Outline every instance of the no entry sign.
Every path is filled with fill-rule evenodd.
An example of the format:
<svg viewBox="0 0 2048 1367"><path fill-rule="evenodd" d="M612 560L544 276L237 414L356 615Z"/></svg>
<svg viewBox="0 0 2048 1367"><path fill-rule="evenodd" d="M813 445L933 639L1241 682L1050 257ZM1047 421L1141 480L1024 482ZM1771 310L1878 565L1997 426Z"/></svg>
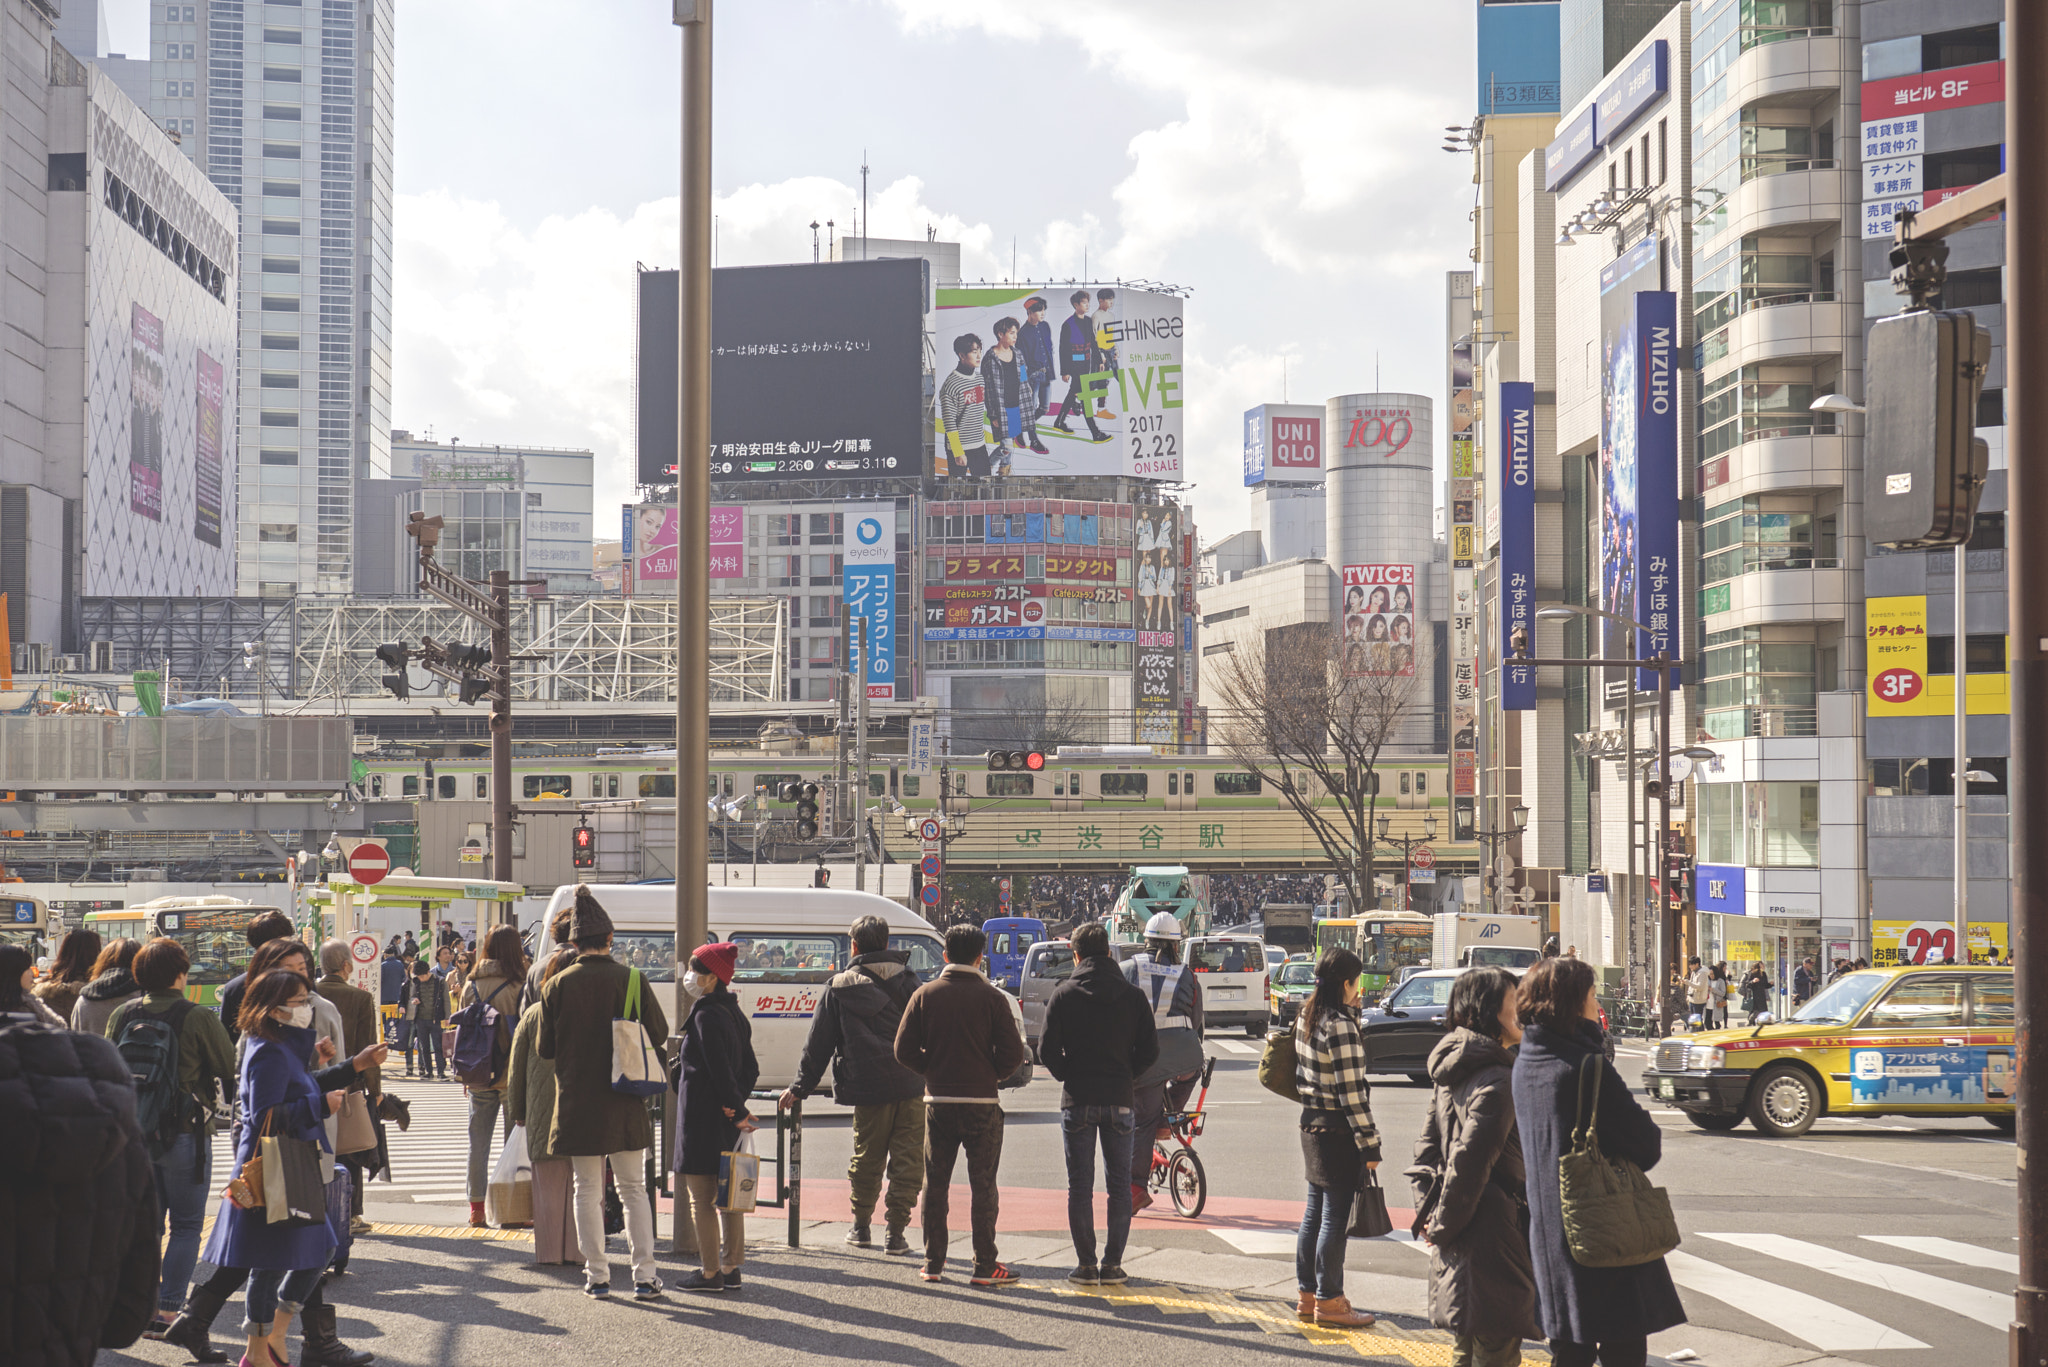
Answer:
<svg viewBox="0 0 2048 1367"><path fill-rule="evenodd" d="M349 871L354 880L365 885L373 885L382 881L390 871L390 859L386 848L379 843L366 842L357 846L348 856Z"/></svg>

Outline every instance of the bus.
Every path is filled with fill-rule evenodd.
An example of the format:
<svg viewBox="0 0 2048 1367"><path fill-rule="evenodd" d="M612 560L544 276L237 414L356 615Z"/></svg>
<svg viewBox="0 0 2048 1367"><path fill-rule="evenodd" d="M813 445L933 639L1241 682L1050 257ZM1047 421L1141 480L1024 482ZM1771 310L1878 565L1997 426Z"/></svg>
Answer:
<svg viewBox="0 0 2048 1367"><path fill-rule="evenodd" d="M186 989L187 998L206 1006L217 1006L219 989L243 971L251 954L245 932L254 917L274 909L224 896L167 897L121 909L86 913L84 925L98 931L106 942L121 938L145 940L161 935L178 940L191 960Z"/></svg>
<svg viewBox="0 0 2048 1367"><path fill-rule="evenodd" d="M1329 918L1316 923L1317 955L1336 944L1357 951L1365 966L1359 983L1367 1001L1374 1001L1400 980L1403 968L1429 968L1435 924L1428 915L1391 913L1366 917Z"/></svg>
<svg viewBox="0 0 2048 1367"><path fill-rule="evenodd" d="M42 899L15 894L0 895L0 944L17 945L27 950L32 961L54 952L47 941L48 909Z"/></svg>

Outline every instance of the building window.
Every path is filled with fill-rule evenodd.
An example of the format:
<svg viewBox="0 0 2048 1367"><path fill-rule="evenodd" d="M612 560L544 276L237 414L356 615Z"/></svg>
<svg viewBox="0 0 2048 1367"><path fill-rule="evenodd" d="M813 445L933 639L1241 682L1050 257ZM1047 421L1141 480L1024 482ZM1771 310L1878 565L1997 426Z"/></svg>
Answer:
<svg viewBox="0 0 2048 1367"><path fill-rule="evenodd" d="M1749 846L1755 862L1760 867L1818 867L1819 784L1794 781L1774 781L1744 784L1750 836Z"/></svg>
<svg viewBox="0 0 2048 1367"><path fill-rule="evenodd" d="M259 541L266 542L295 543L298 539L298 529L296 525L287 524L259 523Z"/></svg>
<svg viewBox="0 0 2048 1367"><path fill-rule="evenodd" d="M1769 627L1754 626L1709 633L1702 659L1702 698L1706 730L1715 740L1754 736L1811 736L1817 734L1816 693L1833 689L1831 653L1818 650L1811 640L1783 639L1782 635L1810 631L1797 626Z"/></svg>
<svg viewBox="0 0 2048 1367"><path fill-rule="evenodd" d="M2007 672L2007 637L2003 634L1972 634L1967 637L1967 672L1971 674L2003 674ZM1928 653L1928 675L1954 675L1954 638L1953 633L1945 635L1930 635L1926 638Z"/></svg>
<svg viewBox="0 0 2048 1367"><path fill-rule="evenodd" d="M298 453L292 450L260 449L259 464L266 465L296 466L298 462Z"/></svg>

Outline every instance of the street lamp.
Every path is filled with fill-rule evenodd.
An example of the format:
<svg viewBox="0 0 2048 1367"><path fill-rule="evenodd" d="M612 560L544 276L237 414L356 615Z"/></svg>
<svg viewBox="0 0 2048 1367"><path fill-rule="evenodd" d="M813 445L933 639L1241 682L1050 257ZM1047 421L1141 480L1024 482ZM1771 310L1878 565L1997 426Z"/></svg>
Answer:
<svg viewBox="0 0 2048 1367"><path fill-rule="evenodd" d="M1500 831L1488 830L1474 832L1474 838L1480 842L1485 850L1487 867L1495 874L1496 914L1504 914L1505 898L1505 870L1495 867L1506 841L1516 838L1526 830L1530 809L1524 804L1517 804L1509 813L1513 829Z"/></svg>
<svg viewBox="0 0 2048 1367"><path fill-rule="evenodd" d="M1403 913L1410 909L1410 852L1415 847L1425 845L1436 838L1436 819L1432 813L1424 817L1424 834L1419 837L1406 836L1398 837L1390 836L1391 819L1385 815L1377 818L1377 841L1398 846L1403 850L1402 909Z"/></svg>

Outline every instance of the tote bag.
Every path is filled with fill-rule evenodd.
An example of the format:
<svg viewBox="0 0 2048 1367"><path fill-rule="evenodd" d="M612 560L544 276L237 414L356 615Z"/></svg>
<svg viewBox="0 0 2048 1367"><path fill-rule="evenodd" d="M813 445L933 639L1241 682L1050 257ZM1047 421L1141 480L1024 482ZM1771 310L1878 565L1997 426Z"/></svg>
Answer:
<svg viewBox="0 0 2048 1367"><path fill-rule="evenodd" d="M368 1099L364 1091L352 1090L346 1093L338 1118L336 1149L337 1154L352 1154L376 1149L377 1135L371 1117Z"/></svg>
<svg viewBox="0 0 2048 1367"><path fill-rule="evenodd" d="M326 1185L321 1178L320 1148L312 1142L274 1133L275 1111L273 1107L257 1149L262 1161L263 1196L268 1226L294 1229L327 1223Z"/></svg>
<svg viewBox="0 0 2048 1367"><path fill-rule="evenodd" d="M613 1090L635 1096L656 1096L666 1090L666 1072L641 1020L641 991L642 975L636 970L630 970L629 986L622 1015L612 1021Z"/></svg>
<svg viewBox="0 0 2048 1367"><path fill-rule="evenodd" d="M759 1177L759 1159L755 1152L752 1132L743 1132L734 1150L721 1153L716 1200L719 1211L737 1213L752 1212L756 1207L756 1193Z"/></svg>
<svg viewBox="0 0 2048 1367"><path fill-rule="evenodd" d="M1348 1233L1351 1238L1379 1238L1391 1233L1393 1227L1385 1199L1384 1190L1378 1183L1376 1170L1365 1169L1364 1182L1355 1195L1352 1221Z"/></svg>
<svg viewBox="0 0 2048 1367"><path fill-rule="evenodd" d="M1568 1250L1574 1262L1587 1267L1627 1267L1653 1262L1679 1246L1681 1239L1666 1191L1651 1184L1639 1166L1626 1159L1604 1157L1598 1145L1596 1119L1604 1059L1597 1053L1586 1058L1579 1075L1579 1119L1570 1151L1558 1157L1562 1217Z"/></svg>

